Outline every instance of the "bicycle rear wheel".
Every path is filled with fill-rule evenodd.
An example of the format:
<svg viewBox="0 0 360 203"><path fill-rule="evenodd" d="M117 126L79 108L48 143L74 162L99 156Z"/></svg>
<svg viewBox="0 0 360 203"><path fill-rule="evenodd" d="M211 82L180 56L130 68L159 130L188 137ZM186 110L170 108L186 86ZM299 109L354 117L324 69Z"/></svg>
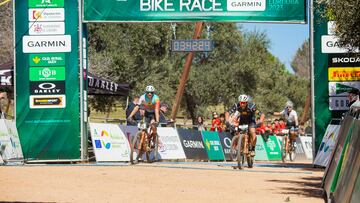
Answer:
<svg viewBox="0 0 360 203"><path fill-rule="evenodd" d="M294 162L296 157L296 149L293 142L292 142L289 153L291 163L292 162Z"/></svg>
<svg viewBox="0 0 360 203"><path fill-rule="evenodd" d="M135 164L138 163L139 159L143 154L144 152L142 144L140 144L141 140L141 132L139 132L134 138L131 145L130 158L130 162L131 164Z"/></svg>
<svg viewBox="0 0 360 203"><path fill-rule="evenodd" d="M230 150L231 156L231 160L233 161L237 161L237 150L238 152L237 147L237 146L238 145L234 144L237 140L239 136L235 135L234 136L231 141L231 146L230 148L231 152Z"/></svg>

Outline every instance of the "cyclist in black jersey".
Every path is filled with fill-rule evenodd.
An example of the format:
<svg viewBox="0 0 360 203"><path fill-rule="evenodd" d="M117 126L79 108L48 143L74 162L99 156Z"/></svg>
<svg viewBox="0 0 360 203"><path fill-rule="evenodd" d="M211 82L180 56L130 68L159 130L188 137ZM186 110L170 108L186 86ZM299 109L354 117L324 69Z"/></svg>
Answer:
<svg viewBox="0 0 360 203"><path fill-rule="evenodd" d="M240 125L248 125L249 129L249 134L251 138L251 145L250 154L251 156L255 156L255 148L257 139L256 138L256 133L255 129L257 125L261 125L265 119L265 115L258 111L257 110L256 105L254 102L250 102L251 99L249 95L241 94L238 98L239 102L233 105L225 114L227 125L230 125L231 121L230 116L232 115L236 118L231 118L236 120L239 124ZM259 123L256 123L256 114L260 115Z"/></svg>

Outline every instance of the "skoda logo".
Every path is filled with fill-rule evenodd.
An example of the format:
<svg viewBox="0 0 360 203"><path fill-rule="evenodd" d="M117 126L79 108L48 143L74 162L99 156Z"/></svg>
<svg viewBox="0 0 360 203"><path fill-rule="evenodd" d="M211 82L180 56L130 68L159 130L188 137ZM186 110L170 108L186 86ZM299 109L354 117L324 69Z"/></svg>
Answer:
<svg viewBox="0 0 360 203"><path fill-rule="evenodd" d="M43 83L39 85L39 88L46 90L53 89L57 86L56 85L52 83Z"/></svg>

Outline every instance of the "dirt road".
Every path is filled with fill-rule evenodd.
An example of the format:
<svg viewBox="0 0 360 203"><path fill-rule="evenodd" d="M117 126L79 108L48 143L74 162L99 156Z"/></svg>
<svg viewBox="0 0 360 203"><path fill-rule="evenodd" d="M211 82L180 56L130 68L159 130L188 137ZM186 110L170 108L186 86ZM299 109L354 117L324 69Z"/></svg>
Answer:
<svg viewBox="0 0 360 203"><path fill-rule="evenodd" d="M318 169L314 169L308 164L297 164L287 165L268 163L257 163L255 168L251 169L246 168L242 171L232 169L232 163L185 162L187 163L167 163L141 164L134 166L123 164L108 164L98 165L92 164L64 165L40 165L10 166L0 167L0 201L37 202L169 202L245 202L275 203L284 202L324 202L320 186L323 172Z"/></svg>

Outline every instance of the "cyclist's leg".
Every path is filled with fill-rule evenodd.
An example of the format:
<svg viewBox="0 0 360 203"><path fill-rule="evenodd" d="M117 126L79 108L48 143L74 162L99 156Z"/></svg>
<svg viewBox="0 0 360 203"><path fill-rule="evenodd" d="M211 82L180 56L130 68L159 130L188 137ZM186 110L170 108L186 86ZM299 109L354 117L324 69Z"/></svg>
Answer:
<svg viewBox="0 0 360 203"><path fill-rule="evenodd" d="M250 136L249 139L249 143L251 143L251 145L250 152L252 156L255 156L255 149L257 141L256 132L255 128L256 124L255 123L251 123L249 126L249 132Z"/></svg>

